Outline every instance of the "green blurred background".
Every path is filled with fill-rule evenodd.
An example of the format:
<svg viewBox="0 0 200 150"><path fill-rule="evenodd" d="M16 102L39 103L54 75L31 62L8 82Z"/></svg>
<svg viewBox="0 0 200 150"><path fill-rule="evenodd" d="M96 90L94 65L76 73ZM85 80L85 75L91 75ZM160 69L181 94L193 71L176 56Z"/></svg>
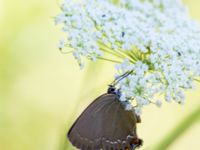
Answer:
<svg viewBox="0 0 200 150"><path fill-rule="evenodd" d="M66 132L76 118L89 103L97 96L105 92L106 86L112 79L114 71L112 64L105 62L88 63L84 70L80 70L76 62L71 55L65 55L60 53L57 48L58 39L63 36L59 28L54 25L53 18L59 11L59 1L55 0L51 1L47 0L0 0L0 150L74 150L68 142L66 138ZM144 145L140 150L200 150L200 87L198 84L196 90L187 92L186 103L183 107L174 103L170 104L165 103L161 109L152 106L145 108L142 117L142 123L138 125L138 134L144 141ZM185 3L189 8L191 16L200 22L200 0L185 0Z"/></svg>

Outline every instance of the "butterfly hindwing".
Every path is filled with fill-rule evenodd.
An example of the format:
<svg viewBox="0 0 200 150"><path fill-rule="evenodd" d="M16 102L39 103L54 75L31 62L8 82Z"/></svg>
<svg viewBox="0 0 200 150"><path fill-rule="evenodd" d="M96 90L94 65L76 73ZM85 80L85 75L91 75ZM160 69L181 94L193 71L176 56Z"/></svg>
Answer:
<svg viewBox="0 0 200 150"><path fill-rule="evenodd" d="M102 148L104 150L109 150L113 149L118 150L128 148L130 148L130 143L132 139L137 138L136 131L136 125L137 119L135 114L131 111L126 111L123 106L119 100L118 96L114 94L103 94L91 103L84 111L76 121L71 128L68 133L68 137L72 144L78 148L82 150L98 150Z"/></svg>

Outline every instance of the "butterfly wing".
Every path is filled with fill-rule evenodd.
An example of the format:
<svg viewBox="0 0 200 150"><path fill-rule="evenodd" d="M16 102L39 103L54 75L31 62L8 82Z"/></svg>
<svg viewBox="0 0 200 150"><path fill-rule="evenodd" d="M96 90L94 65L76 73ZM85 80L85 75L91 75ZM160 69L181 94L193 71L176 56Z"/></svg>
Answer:
<svg viewBox="0 0 200 150"><path fill-rule="evenodd" d="M71 128L68 133L68 137L72 144L78 148L82 150L98 150L102 148L104 150L109 150L113 149L118 150L128 148L130 149L130 144L133 139L137 139L136 130L136 125L137 119L135 114L131 111L125 111L123 105L119 102L119 98L114 94L104 94L96 99L96 100L89 105L76 121Z"/></svg>

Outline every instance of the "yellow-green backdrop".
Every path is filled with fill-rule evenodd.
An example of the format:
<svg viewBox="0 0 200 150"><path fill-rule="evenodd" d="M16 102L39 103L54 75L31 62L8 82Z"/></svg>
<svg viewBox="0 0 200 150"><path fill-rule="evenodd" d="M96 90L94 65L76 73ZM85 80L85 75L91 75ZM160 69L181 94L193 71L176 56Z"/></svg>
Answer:
<svg viewBox="0 0 200 150"><path fill-rule="evenodd" d="M88 63L86 68L81 71L76 62L71 55L65 55L60 53L57 48L57 44L59 39L62 35L59 28L54 25L53 18L59 11L59 0L0 0L0 150L72 150L74 149L68 142L66 138L66 132L75 119L81 112L93 99L106 90L106 86L112 79L114 71L112 64L104 62ZM186 97L186 104L182 106L173 103L171 104L164 103L163 108L156 108L154 105L144 109L142 117L142 122L138 127L138 134L144 141L144 145L140 150L200 150L200 86L197 85L196 90L187 92ZM185 3L189 8L191 16L200 22L200 0L185 0Z"/></svg>

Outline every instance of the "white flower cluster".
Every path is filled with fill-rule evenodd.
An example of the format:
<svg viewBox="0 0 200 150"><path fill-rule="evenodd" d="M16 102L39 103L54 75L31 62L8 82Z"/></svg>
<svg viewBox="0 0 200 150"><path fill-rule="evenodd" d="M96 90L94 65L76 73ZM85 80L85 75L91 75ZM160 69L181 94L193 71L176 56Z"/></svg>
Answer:
<svg viewBox="0 0 200 150"><path fill-rule="evenodd" d="M74 56L82 67L83 62L82 57L88 58L92 60L100 59L109 60L117 63L116 67L119 75L132 71L130 75L121 80L118 85L122 92L121 101L127 101L132 102L132 100L136 101L136 107L127 107L130 109L134 108L139 115L142 107L152 103L160 107L162 105L161 101L155 101L155 97L160 94L164 95L166 101L170 102L173 100L181 104L184 104L184 90L194 88L194 80L200 77L200 26L188 16L187 10L180 0L121 0L118 4L114 4L109 0L83 0L79 1L71 0L65 0L61 7L62 13L57 16L55 20L56 24L63 24L62 30L66 33L66 38L60 42L59 49L68 48L72 50ZM112 59L106 58L109 54Z"/></svg>

